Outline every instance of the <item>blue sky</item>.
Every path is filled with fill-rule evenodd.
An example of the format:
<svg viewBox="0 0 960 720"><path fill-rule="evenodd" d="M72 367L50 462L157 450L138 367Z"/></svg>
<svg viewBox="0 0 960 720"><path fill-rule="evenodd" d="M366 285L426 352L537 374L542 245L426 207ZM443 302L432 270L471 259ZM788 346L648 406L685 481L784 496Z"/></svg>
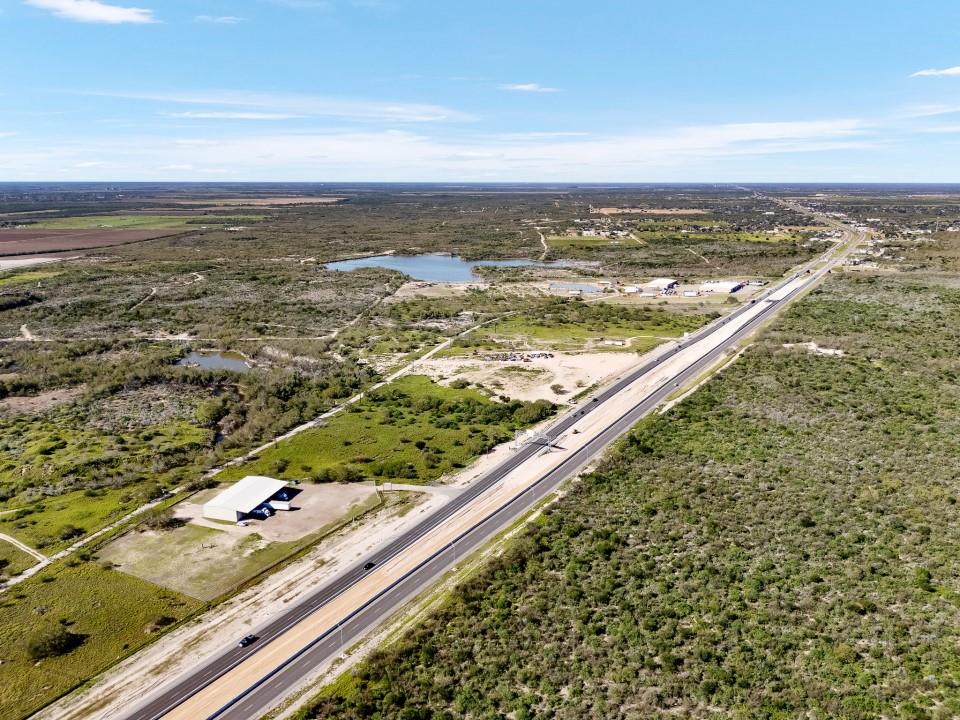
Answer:
<svg viewBox="0 0 960 720"><path fill-rule="evenodd" d="M512 0L0 0L0 180L582 181L587 182L748 181L960 182L960 3L943 1L844 0L684 2Z"/></svg>

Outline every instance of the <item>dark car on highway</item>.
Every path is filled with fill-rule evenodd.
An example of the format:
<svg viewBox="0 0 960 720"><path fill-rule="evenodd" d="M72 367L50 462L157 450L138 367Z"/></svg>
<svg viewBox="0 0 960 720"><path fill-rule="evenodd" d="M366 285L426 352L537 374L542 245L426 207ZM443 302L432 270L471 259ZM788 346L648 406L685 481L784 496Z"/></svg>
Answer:
<svg viewBox="0 0 960 720"><path fill-rule="evenodd" d="M372 561L365 563L363 567L364 570L369 570L375 567L376 563Z"/></svg>
<svg viewBox="0 0 960 720"><path fill-rule="evenodd" d="M257 640L257 636L251 634L244 637L239 641L238 645L241 647L246 647L250 645Z"/></svg>

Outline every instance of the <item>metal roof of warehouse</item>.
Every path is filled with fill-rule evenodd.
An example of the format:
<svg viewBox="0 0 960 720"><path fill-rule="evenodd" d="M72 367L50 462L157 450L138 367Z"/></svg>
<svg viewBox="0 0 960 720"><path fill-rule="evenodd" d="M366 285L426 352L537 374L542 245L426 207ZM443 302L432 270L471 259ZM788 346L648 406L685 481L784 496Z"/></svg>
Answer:
<svg viewBox="0 0 960 720"><path fill-rule="evenodd" d="M221 507L248 514L262 504L287 485L285 481L263 476L246 476L207 502L205 506Z"/></svg>

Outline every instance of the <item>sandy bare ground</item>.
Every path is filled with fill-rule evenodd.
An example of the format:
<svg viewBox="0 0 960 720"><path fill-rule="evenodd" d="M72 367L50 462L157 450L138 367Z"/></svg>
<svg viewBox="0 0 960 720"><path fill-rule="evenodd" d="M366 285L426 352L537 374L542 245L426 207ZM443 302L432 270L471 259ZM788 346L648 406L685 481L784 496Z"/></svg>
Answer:
<svg viewBox="0 0 960 720"><path fill-rule="evenodd" d="M58 262L65 258L50 256L46 257L28 257L6 258L0 259L0 271L14 270L37 265Z"/></svg>
<svg viewBox="0 0 960 720"><path fill-rule="evenodd" d="M487 361L472 357L435 358L420 364L419 371L444 384L457 380L464 380L489 388L514 399L531 401L539 398L562 404L582 389L621 373L638 362L637 353L613 352L570 354L554 352L552 358L537 358L530 363ZM559 385L565 392L558 392L551 387Z"/></svg>
<svg viewBox="0 0 960 720"><path fill-rule="evenodd" d="M448 497L452 497L458 494L462 491L462 487L451 485L421 485L405 483L385 482L381 487L382 492L408 492L438 494Z"/></svg>
<svg viewBox="0 0 960 720"><path fill-rule="evenodd" d="M444 283L437 283L426 281L410 281L400 286L396 292L384 300L385 305L414 297L441 298L461 296L473 289L483 290L492 288L490 284L482 282ZM524 296L543 294L549 283L519 282L498 283L495 288L506 293Z"/></svg>
<svg viewBox="0 0 960 720"><path fill-rule="evenodd" d="M152 287L150 293L143 298L128 309L128 312L130 312L141 306L151 298L157 293L158 289L157 287Z"/></svg>
<svg viewBox="0 0 960 720"><path fill-rule="evenodd" d="M51 390L32 396L12 396L0 399L0 410L18 414L23 413L37 413L59 405L71 402L84 393L87 385L82 384L76 387Z"/></svg>
<svg viewBox="0 0 960 720"><path fill-rule="evenodd" d="M546 240L541 228L538 227L536 228L543 251L539 259L542 261L546 259L548 255L549 251L549 247Z"/></svg>
<svg viewBox="0 0 960 720"><path fill-rule="evenodd" d="M411 281L401 285L395 293L385 300L386 304L398 302L413 297L429 297L440 298L461 296L471 289L483 289L489 287L487 284L478 282L456 283L436 283L424 281Z"/></svg>
<svg viewBox="0 0 960 720"><path fill-rule="evenodd" d="M846 353L842 350L833 348L829 348L820 346L816 343L811 341L811 342L792 344L794 343L786 343L782 346L786 348L801 347L807 349L810 353L823 356L844 357Z"/></svg>

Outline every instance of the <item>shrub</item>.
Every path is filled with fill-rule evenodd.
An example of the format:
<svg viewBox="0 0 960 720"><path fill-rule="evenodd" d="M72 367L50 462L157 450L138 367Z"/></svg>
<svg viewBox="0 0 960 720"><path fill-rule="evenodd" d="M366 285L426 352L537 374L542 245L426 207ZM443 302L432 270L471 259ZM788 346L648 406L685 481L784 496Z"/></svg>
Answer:
<svg viewBox="0 0 960 720"><path fill-rule="evenodd" d="M59 538L64 541L83 536L87 532L82 528L69 524L62 528L59 534Z"/></svg>
<svg viewBox="0 0 960 720"><path fill-rule="evenodd" d="M27 649L30 658L36 662L47 658L61 656L69 653L84 643L87 636L72 632L66 627L62 625L40 633L28 642Z"/></svg>
<svg viewBox="0 0 960 720"><path fill-rule="evenodd" d="M164 508L150 511L145 514L143 522L144 526L154 530L168 530L180 527L184 524L183 519L175 517L172 508Z"/></svg>

